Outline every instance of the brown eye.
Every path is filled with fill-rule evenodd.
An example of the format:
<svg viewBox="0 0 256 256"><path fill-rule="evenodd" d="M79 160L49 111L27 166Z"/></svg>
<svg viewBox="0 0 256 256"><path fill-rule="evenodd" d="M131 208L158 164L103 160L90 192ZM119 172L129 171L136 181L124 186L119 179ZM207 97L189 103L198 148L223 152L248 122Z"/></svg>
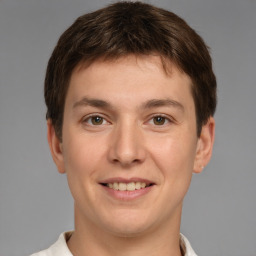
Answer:
<svg viewBox="0 0 256 256"><path fill-rule="evenodd" d="M104 118L100 116L91 116L87 118L83 121L86 123L92 126L101 125L105 123L103 122L106 122Z"/></svg>
<svg viewBox="0 0 256 256"><path fill-rule="evenodd" d="M92 115L86 117L82 120L83 124L90 127L103 126L110 124L105 118L101 116L96 114L92 114Z"/></svg>
<svg viewBox="0 0 256 256"><path fill-rule="evenodd" d="M161 116L157 116L153 118L153 123L156 125L164 125L166 121L166 118Z"/></svg>
<svg viewBox="0 0 256 256"><path fill-rule="evenodd" d="M91 123L94 125L99 125L103 124L104 119L102 117L98 116L94 116L89 119L91 119Z"/></svg>

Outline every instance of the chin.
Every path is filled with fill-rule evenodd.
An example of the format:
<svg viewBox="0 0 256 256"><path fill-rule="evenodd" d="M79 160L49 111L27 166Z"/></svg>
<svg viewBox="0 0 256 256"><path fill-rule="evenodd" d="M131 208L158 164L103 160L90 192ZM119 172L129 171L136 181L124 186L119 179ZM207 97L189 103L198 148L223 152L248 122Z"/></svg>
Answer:
<svg viewBox="0 0 256 256"><path fill-rule="evenodd" d="M144 226L140 226L136 225L137 226L131 225L125 225L127 226L117 227L112 227L109 229L110 233L111 233L116 236L121 237L137 237L146 233L149 229L149 228Z"/></svg>
<svg viewBox="0 0 256 256"><path fill-rule="evenodd" d="M111 218L111 220L106 223L105 222L105 227L108 231L114 235L121 237L136 237L146 233L150 230L152 229L154 221L149 219L142 215L143 217L144 218L129 215L131 216L124 217L120 218Z"/></svg>

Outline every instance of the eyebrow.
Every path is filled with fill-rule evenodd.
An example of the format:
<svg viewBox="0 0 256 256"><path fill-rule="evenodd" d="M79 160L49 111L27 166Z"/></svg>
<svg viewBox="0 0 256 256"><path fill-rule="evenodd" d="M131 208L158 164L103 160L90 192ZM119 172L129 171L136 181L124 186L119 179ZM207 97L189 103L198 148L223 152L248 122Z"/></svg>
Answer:
<svg viewBox="0 0 256 256"><path fill-rule="evenodd" d="M109 103L106 101L98 99L83 97L85 98L83 98L75 103L74 102L73 108L75 108L81 106L89 106L101 108L112 108L110 103Z"/></svg>
<svg viewBox="0 0 256 256"><path fill-rule="evenodd" d="M184 111L184 106L179 102L172 99L166 98L168 99L154 99L150 100L143 104L143 108L148 109L156 107L161 107L168 106L166 107L171 106L177 108L183 111Z"/></svg>
<svg viewBox="0 0 256 256"><path fill-rule="evenodd" d="M165 106L169 107L169 106L177 108L183 111L184 111L184 106L180 103L179 102L172 99L166 98L168 99L153 99L149 100L142 104L141 108L144 109L148 109L158 107L165 107ZM104 108L113 109L113 106L108 102L104 100L92 98L83 97L82 99L74 103L73 108L73 109L78 107L81 106L90 106L100 108Z"/></svg>

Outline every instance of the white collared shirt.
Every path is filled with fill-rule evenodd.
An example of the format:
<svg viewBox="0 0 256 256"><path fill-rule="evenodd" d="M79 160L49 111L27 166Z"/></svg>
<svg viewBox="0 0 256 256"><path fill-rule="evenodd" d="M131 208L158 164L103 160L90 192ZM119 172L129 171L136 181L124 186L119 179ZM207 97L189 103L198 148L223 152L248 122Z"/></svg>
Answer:
<svg viewBox="0 0 256 256"><path fill-rule="evenodd" d="M29 256L73 256L68 247L66 241L69 236L70 238L71 232L65 232L67 233L62 233L59 237L59 239L51 246L47 249L31 255ZM180 235L181 246L185 252L185 255L183 256L197 256L193 250L189 242L185 236L181 234Z"/></svg>

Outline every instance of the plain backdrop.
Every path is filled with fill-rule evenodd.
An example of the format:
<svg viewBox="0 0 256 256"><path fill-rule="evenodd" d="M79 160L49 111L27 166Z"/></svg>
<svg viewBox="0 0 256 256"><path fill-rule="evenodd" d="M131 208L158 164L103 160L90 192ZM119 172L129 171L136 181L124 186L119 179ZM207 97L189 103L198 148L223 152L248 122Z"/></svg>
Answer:
<svg viewBox="0 0 256 256"><path fill-rule="evenodd" d="M22 256L46 248L56 240L61 232L73 229L73 202L68 189L65 176L58 173L51 158L46 139L45 107L43 96L43 86L45 71L48 59L60 35L78 16L106 5L112 1L66 0L0 0L0 256ZM215 71L218 82L218 106L216 116L216 141L212 159L210 163L201 174L194 175L190 189L184 203L181 231L188 237L194 249L199 256L256 256L256 250L256 153L256 87L255 83L256 65L256 0L153 0L148 2L175 12L186 20L205 40L211 48Z"/></svg>

